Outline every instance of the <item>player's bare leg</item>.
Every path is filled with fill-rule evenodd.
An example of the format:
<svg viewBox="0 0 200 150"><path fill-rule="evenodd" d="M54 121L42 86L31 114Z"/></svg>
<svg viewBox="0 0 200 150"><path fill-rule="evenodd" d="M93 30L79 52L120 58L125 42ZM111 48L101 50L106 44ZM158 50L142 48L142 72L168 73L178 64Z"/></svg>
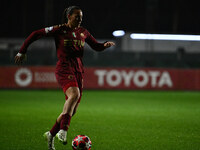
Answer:
<svg viewBox="0 0 200 150"><path fill-rule="evenodd" d="M60 130L57 134L56 137L57 135L58 140L62 142L63 144L67 144L67 131L69 127L71 118L72 114L73 116L74 110L75 108L80 96L79 88L77 87L71 87L67 89L65 94L66 94L68 98L67 101L66 100L63 108L63 111L57 119L57 122L60 123Z"/></svg>
<svg viewBox="0 0 200 150"><path fill-rule="evenodd" d="M80 103L78 101L74 109L72 116L74 116Z"/></svg>
<svg viewBox="0 0 200 150"><path fill-rule="evenodd" d="M79 105L78 101L76 105L74 108L74 110L72 116L74 116L76 112ZM60 123L61 121L61 120L63 113L61 113L57 119L57 122Z"/></svg>

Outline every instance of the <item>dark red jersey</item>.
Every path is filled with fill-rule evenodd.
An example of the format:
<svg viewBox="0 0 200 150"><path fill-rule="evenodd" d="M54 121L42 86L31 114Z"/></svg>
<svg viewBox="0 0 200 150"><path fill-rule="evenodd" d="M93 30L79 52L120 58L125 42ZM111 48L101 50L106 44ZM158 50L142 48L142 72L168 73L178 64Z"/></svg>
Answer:
<svg viewBox="0 0 200 150"><path fill-rule="evenodd" d="M66 24L55 26L45 28L32 32L30 35L25 41L22 46L19 52L20 53L26 53L28 47L31 43L40 38L50 36L50 37L54 37L56 46L58 60L56 70L57 73L67 73L69 74L75 72L83 72L83 65L82 60L84 49L84 45L86 41L89 44L91 48L97 51L101 51L105 49L103 43L98 43L95 39L85 28L81 27L77 28L73 30L66 26Z"/></svg>

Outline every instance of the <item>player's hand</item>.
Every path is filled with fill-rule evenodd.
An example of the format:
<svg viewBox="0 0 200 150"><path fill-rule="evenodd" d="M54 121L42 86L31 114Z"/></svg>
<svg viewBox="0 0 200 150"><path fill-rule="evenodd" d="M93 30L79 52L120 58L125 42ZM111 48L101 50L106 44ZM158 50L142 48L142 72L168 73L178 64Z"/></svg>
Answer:
<svg viewBox="0 0 200 150"><path fill-rule="evenodd" d="M109 42L105 42L104 45L105 48L108 48L115 45L115 43L113 42L107 41Z"/></svg>
<svg viewBox="0 0 200 150"><path fill-rule="evenodd" d="M15 63L19 65L23 63L26 59L26 54L19 53L15 56L14 60L15 58Z"/></svg>

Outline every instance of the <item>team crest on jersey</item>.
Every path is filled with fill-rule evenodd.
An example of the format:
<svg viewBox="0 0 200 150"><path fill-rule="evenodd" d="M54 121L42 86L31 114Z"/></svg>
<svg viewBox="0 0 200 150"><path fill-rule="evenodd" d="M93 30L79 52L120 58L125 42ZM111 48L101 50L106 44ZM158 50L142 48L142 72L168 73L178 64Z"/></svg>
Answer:
<svg viewBox="0 0 200 150"><path fill-rule="evenodd" d="M73 79L73 75L68 75L68 79Z"/></svg>
<svg viewBox="0 0 200 150"><path fill-rule="evenodd" d="M76 37L76 36L75 32L72 32L73 37L77 38Z"/></svg>
<svg viewBox="0 0 200 150"><path fill-rule="evenodd" d="M79 35L82 37L84 37L84 34L82 33Z"/></svg>
<svg viewBox="0 0 200 150"><path fill-rule="evenodd" d="M48 33L53 30L53 26L45 28L45 32Z"/></svg>

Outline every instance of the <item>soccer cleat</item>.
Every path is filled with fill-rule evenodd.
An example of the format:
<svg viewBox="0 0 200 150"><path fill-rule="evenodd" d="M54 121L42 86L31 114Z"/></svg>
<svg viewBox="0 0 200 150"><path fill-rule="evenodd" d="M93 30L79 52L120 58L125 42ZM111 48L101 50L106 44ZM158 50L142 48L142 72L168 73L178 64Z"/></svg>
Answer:
<svg viewBox="0 0 200 150"><path fill-rule="evenodd" d="M67 143L67 131L61 129L56 135L56 136L60 142L62 142L65 146Z"/></svg>
<svg viewBox="0 0 200 150"><path fill-rule="evenodd" d="M54 143L54 138L49 131L47 132L45 132L43 136L44 136L45 140L47 141L48 146L48 150L55 150Z"/></svg>

